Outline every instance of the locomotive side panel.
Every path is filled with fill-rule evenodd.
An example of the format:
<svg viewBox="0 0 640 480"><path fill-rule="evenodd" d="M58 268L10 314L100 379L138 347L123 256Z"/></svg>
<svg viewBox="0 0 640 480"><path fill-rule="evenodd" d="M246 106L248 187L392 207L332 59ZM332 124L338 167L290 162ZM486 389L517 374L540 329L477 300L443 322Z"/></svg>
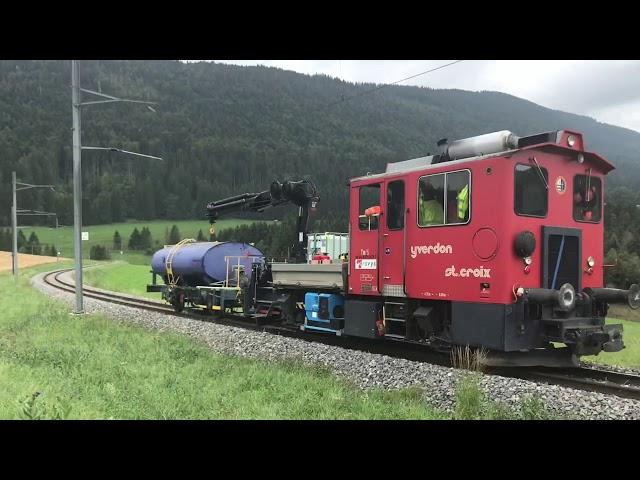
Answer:
<svg viewBox="0 0 640 480"><path fill-rule="evenodd" d="M488 303L506 303L509 299L505 286L504 260L508 255L508 247L501 243L508 216L507 209L508 194L503 186L509 182L508 160L503 157L495 157L489 159L458 164L453 168L445 163L439 169L408 175L407 188L412 211L407 215L407 290L409 297L417 299ZM425 184L446 191L446 212L442 221L436 220L430 225L425 224L424 206ZM465 187L468 193L468 205L463 195Z"/></svg>

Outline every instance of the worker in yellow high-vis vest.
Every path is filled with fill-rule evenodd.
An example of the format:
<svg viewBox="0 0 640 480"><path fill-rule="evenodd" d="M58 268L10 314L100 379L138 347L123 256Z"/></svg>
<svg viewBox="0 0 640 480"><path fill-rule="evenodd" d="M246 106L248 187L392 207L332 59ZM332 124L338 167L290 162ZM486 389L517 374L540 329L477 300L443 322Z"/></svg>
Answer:
<svg viewBox="0 0 640 480"><path fill-rule="evenodd" d="M469 189L467 183L460 191L457 196L457 204L458 218L463 221L466 217L469 205Z"/></svg>
<svg viewBox="0 0 640 480"><path fill-rule="evenodd" d="M442 204L436 200L435 191L431 188L424 188L419 199L419 223L421 226L436 225L440 225L444 223L444 209Z"/></svg>

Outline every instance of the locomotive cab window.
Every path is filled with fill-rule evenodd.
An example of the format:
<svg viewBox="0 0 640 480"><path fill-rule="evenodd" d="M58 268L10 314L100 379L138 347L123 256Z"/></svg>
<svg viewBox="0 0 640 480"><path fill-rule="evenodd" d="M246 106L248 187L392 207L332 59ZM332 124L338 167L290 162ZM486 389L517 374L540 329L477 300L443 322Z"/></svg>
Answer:
<svg viewBox="0 0 640 480"><path fill-rule="evenodd" d="M446 189L447 193L446 210L446 224L458 224L467 223L469 219L469 205L470 183L470 171L449 172L446 176Z"/></svg>
<svg viewBox="0 0 640 480"><path fill-rule="evenodd" d="M404 181L400 180L389 182L387 189L387 207L386 211L387 221L387 228L390 230L401 230L404 226L404 207L405 203L404 198Z"/></svg>
<svg viewBox="0 0 640 480"><path fill-rule="evenodd" d="M359 230L378 230L378 221L381 210L380 207L380 184L376 184L372 185L366 185L359 188Z"/></svg>
<svg viewBox="0 0 640 480"><path fill-rule="evenodd" d="M602 204L602 186L601 179L590 175L575 175L573 185L573 219L580 222L592 222L596 223L601 220Z"/></svg>
<svg viewBox="0 0 640 480"><path fill-rule="evenodd" d="M418 223L420 227L463 224L468 223L470 215L470 170L451 172L440 174L428 175L420 178L419 182L418 203Z"/></svg>
<svg viewBox="0 0 640 480"><path fill-rule="evenodd" d="M514 208L517 215L525 216L546 217L548 210L548 173L545 168L534 165L517 164L515 168L515 179Z"/></svg>

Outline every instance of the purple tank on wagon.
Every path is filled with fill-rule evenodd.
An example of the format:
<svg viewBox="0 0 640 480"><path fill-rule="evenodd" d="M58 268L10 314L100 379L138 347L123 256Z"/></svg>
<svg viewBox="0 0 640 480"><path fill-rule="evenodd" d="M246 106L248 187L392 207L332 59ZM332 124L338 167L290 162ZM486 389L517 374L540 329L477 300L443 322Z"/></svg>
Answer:
<svg viewBox="0 0 640 480"><path fill-rule="evenodd" d="M234 278L234 270L233 266L238 265L238 257L240 257L239 263L243 266L246 273L250 275L252 263L264 263L264 254L257 248L248 244L236 242L198 242L183 245L176 251L172 261L172 268L174 276L180 276L184 285L191 286L205 286L215 282L224 281L227 276L227 263L226 258L228 257L229 279ZM169 246L157 251L153 256L151 264L153 272L165 278L166 272L166 260L173 246Z"/></svg>

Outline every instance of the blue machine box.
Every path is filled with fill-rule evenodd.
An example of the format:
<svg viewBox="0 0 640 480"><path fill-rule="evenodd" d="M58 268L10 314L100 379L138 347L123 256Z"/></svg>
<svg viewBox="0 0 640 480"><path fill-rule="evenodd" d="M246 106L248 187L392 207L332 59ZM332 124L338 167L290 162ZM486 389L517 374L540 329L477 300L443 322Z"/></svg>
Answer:
<svg viewBox="0 0 640 480"><path fill-rule="evenodd" d="M336 332L344 327L344 297L338 294L334 294L307 292L305 295L305 329L332 332Z"/></svg>

